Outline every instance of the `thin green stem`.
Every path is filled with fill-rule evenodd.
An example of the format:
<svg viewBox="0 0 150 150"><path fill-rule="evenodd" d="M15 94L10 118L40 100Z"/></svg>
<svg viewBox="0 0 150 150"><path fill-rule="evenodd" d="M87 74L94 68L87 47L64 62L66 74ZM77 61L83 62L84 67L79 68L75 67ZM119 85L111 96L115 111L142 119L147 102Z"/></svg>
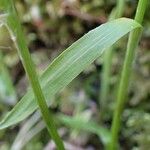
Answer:
<svg viewBox="0 0 150 150"><path fill-rule="evenodd" d="M15 89L12 82L9 72L4 62L3 57L2 51L0 49L0 75L2 79L5 83L6 91L5 90L3 91L5 96L5 93L8 97L9 95L11 100L8 100L7 102L12 105L13 104L17 101L15 101L16 99L16 94ZM0 94L2 99L3 99L3 93L2 96L0 92Z"/></svg>
<svg viewBox="0 0 150 150"><path fill-rule="evenodd" d="M125 0L117 0L117 4L116 11L117 9L115 18L120 18L123 14L125 6Z"/></svg>
<svg viewBox="0 0 150 150"><path fill-rule="evenodd" d="M121 77L121 79L117 96L117 103L114 114L113 119L111 130L111 142L109 146L108 147L109 150L115 150L117 149L118 141L118 136L121 125L121 117L127 97L127 93L129 82L130 76L132 71L132 67L133 61L135 57L135 51L138 44L139 38L140 40L141 33L141 29L137 28L139 29L136 29L130 33L129 39L127 47L127 50L124 63L122 72ZM139 1L136 13L135 20L141 24L142 24L144 16L145 13L148 0L139 0Z"/></svg>
<svg viewBox="0 0 150 150"><path fill-rule="evenodd" d="M3 11L8 13L7 21L7 25L6 25L9 30L12 39L15 44L16 47L20 56L22 62L25 69L30 82L36 99L39 107L41 111L42 116L45 122L49 133L56 144L57 149L60 150L64 150L63 142L62 141L58 134L57 130L55 126L53 117L52 112L50 112L46 103L45 98L42 91L37 74L36 73L34 65L32 60L26 43L24 34L23 34L20 22L18 17L12 0L4 0L0 2L2 2L4 9Z"/></svg>
<svg viewBox="0 0 150 150"><path fill-rule="evenodd" d="M113 51L114 47L112 47L107 51L105 52L104 57L103 69L102 73L101 82L101 88L99 97L100 101L101 108L100 113L100 120L103 120L103 117L106 111L106 105L109 91L110 78L111 70L112 59L113 55ZM121 17L123 14L125 5L125 1L123 0L118 0L117 3L115 10L113 10L109 18L109 20L115 19Z"/></svg>

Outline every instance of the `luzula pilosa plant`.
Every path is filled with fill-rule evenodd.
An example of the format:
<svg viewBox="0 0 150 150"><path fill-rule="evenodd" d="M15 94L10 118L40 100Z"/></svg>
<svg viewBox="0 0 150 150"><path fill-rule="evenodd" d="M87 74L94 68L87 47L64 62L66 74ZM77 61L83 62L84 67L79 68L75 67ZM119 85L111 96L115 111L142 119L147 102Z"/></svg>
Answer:
<svg viewBox="0 0 150 150"><path fill-rule="evenodd" d="M137 22L130 19L123 18L114 20L102 25L91 31L85 35L73 44L68 48L59 56L52 62L40 77L38 77L27 46L24 33L23 34L22 29L14 4L13 0L0 0L0 8L1 12L5 15L4 19L2 21L9 31L12 39L18 51L18 53L25 69L32 88L25 95L0 123L0 129L8 127L17 123L21 121L27 117L31 114L38 108L40 109L44 121L51 137L54 141L56 145L57 149L64 150L64 145L57 132L54 120L55 119L52 114L48 107L49 102L54 95L67 85L80 73L90 64L96 59L102 55L102 53L115 43L118 40L123 36L136 28L140 28L140 26Z"/></svg>

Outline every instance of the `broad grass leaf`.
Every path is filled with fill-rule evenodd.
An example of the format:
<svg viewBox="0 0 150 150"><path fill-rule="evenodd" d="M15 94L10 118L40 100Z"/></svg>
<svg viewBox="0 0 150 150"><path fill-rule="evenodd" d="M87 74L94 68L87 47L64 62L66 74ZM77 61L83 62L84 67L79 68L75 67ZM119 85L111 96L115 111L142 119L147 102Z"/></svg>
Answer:
<svg viewBox="0 0 150 150"><path fill-rule="evenodd" d="M138 23L130 19L124 18L120 18L122 19L117 19L104 24L92 30L86 34L81 38L78 40L68 48L51 63L40 78L40 82L43 91L48 103L54 95L66 86L78 75L95 60L102 55L102 54L107 48L111 46L118 40L123 36L134 29L141 26ZM2 129L8 127L17 123L23 120L33 113L38 107L38 106L35 100L34 101L34 96L32 90L30 89L25 95L17 104L4 118L0 123L0 129Z"/></svg>

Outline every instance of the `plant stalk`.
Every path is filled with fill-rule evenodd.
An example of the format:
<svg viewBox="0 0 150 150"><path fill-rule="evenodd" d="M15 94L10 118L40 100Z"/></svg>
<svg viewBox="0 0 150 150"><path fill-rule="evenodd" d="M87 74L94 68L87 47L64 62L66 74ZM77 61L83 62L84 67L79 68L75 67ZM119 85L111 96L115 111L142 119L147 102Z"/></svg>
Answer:
<svg viewBox="0 0 150 150"><path fill-rule="evenodd" d="M99 97L100 101L101 108L100 113L100 120L103 120L103 117L106 111L106 106L109 90L110 79L111 73L111 66L112 62L113 52L114 47L112 46L109 50L105 52L104 57L103 69L102 73L101 82L101 88ZM113 10L112 11L111 16L110 14L109 20L111 20L121 17L123 14L125 5L125 1L123 0L117 0L116 8Z"/></svg>
<svg viewBox="0 0 150 150"><path fill-rule="evenodd" d="M38 77L36 73L34 65L29 52L26 42L24 34L22 31L22 28L20 23L19 18L15 9L15 7L12 0L3 0L2 5L3 3L4 9L4 11L6 11L8 15L7 19L7 23L6 25L10 33L12 39L17 49L21 60L25 69L27 75L31 84L33 91L42 115L43 119L44 120L47 127L47 129L51 137L54 141L58 150L64 150L64 146L62 141L58 134L54 121L54 119L52 114L53 113L49 111L46 101L41 88Z"/></svg>
<svg viewBox="0 0 150 150"><path fill-rule="evenodd" d="M118 136L121 125L121 117L123 110L124 109L127 95L127 90L128 90L130 75L131 77L132 67L133 61L135 57L135 51L137 47L141 34L141 28L137 28L139 29L136 29L130 33L129 39L127 47L127 50L124 63L123 68L121 75L121 79L118 91L117 98L117 102L116 107L114 113L111 130L111 141L107 148L110 150L116 150L118 145ZM149 0L139 0L136 13L135 19L138 23L142 24L148 1Z"/></svg>

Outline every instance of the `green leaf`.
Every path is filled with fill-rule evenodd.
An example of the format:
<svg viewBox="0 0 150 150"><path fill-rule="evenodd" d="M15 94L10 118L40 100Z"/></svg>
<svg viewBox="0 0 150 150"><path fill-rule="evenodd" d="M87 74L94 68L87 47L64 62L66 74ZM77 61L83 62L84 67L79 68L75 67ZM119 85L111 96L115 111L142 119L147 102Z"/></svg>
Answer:
<svg viewBox="0 0 150 150"><path fill-rule="evenodd" d="M53 61L40 78L40 82L42 87L42 89L47 100L48 103L52 97L63 88L67 85L89 65L96 59L102 55L102 54L105 50L106 49L111 46L118 40L123 36L132 30L140 26L139 24L132 20L131 19L121 18L104 24L92 30L77 41L68 48L59 56ZM17 123L21 121L27 117L35 111L38 107L38 106L35 100L34 101L34 96L32 90L30 89L27 93L21 100L5 117L0 123L0 129L2 129L8 127Z"/></svg>
<svg viewBox="0 0 150 150"><path fill-rule="evenodd" d="M84 121L84 118L71 117L61 114L58 115L58 120L65 125L70 127L74 129L81 130L92 133L98 135L101 139L103 143L104 144L108 144L106 143L110 142L110 133L106 128L102 127L95 122L93 121Z"/></svg>
<svg viewBox="0 0 150 150"><path fill-rule="evenodd" d="M100 125L93 120L94 121L87 121L86 122L85 117L68 116L60 113L54 116L57 118L57 123L66 126L67 128L74 129L78 130L85 131L88 133L94 134L98 136L100 136L99 137L104 145L104 146L108 143L110 142L110 133L108 129L100 126ZM41 120L40 113L36 113L30 117L23 125L19 131L19 132L13 143L11 148L12 150L21 149L30 141L31 141L33 137L34 137L45 128L45 125L43 121L39 121Z"/></svg>

